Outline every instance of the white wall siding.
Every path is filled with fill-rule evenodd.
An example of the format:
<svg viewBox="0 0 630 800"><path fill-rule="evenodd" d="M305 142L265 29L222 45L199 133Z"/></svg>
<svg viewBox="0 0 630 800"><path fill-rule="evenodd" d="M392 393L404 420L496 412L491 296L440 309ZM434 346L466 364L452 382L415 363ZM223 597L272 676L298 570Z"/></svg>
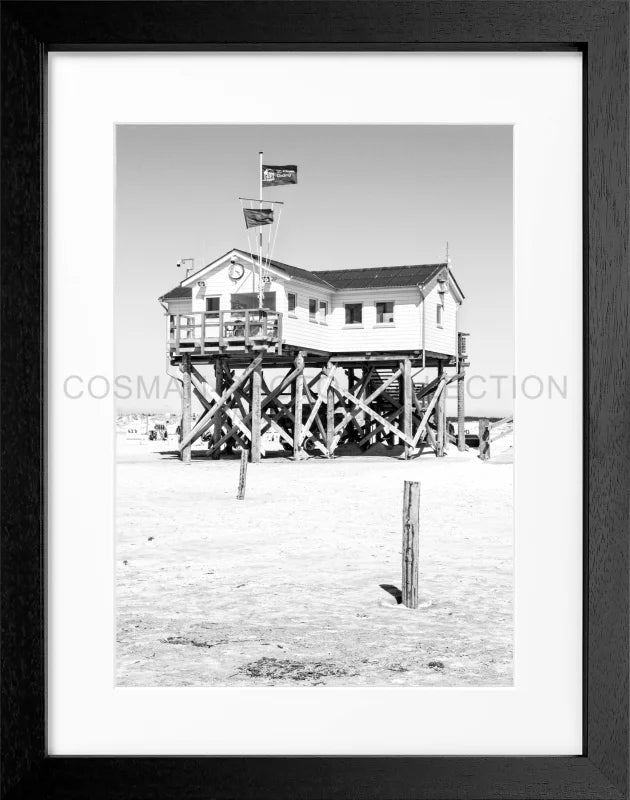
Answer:
<svg viewBox="0 0 630 800"><path fill-rule="evenodd" d="M169 315L185 314L191 312L192 308L191 300L187 298L175 298L167 301Z"/></svg>
<svg viewBox="0 0 630 800"><path fill-rule="evenodd" d="M437 326L437 307L440 301L440 295L437 282L426 295L425 302L426 323L425 336L425 350L452 355L457 354L457 303L452 293L448 288L444 295L444 308L442 320L442 327Z"/></svg>
<svg viewBox="0 0 630 800"><path fill-rule="evenodd" d="M399 289L338 291L335 296L332 320L334 333L333 338L333 347L337 352L358 352L368 350L415 350L421 348L420 291L414 288ZM392 326L378 325L376 321L376 302L394 302L394 322ZM345 303L363 303L362 326L345 326Z"/></svg>
<svg viewBox="0 0 630 800"><path fill-rule="evenodd" d="M285 288L285 307L283 311L283 338L287 344L326 351L330 351L333 345L333 330L331 316L333 293L317 287L295 282L287 282ZM309 302L311 298L316 300L318 304L321 300L328 304L328 313L325 324L319 313L317 323L309 320ZM298 295L295 313L290 316L288 312L288 292Z"/></svg>
<svg viewBox="0 0 630 800"><path fill-rule="evenodd" d="M232 280L228 275L229 259L224 264L217 267L207 275L200 278L206 286L198 286L196 282L192 287L192 311L205 311L205 301L206 297L220 296L220 310L230 311L231 307L231 295L239 293L257 293L257 280L254 272L249 266L244 265L245 270L242 278L237 281ZM286 310L286 300L282 282L274 279L272 275L272 281L266 285L265 293L276 292L277 310L282 311Z"/></svg>

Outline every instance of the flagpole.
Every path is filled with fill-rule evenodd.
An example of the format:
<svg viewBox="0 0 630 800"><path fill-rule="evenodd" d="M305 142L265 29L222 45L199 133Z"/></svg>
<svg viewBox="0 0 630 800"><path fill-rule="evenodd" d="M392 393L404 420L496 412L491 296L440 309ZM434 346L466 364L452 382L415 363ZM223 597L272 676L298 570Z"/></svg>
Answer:
<svg viewBox="0 0 630 800"><path fill-rule="evenodd" d="M262 226L259 229L259 244L258 242L259 251L258 255L259 259L259 284L258 288L259 296L259 308L262 309L263 305L263 294L262 271L262 257L263 239ZM259 198L260 200L259 207L262 211L263 201L263 151L259 151Z"/></svg>

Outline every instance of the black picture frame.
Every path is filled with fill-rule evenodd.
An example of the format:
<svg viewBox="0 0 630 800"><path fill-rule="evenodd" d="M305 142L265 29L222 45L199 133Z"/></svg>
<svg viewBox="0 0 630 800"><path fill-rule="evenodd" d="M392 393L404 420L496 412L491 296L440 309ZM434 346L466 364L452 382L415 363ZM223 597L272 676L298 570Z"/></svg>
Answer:
<svg viewBox="0 0 630 800"><path fill-rule="evenodd" d="M628 3L615 0L383 0L293 0L210 0L122 0L118 2L2 2L1 6L2 173L0 327L2 377L1 440L0 652L1 656L1 798L292 798L574 798L609 800L628 797L628 643L628 555L630 468L630 417L628 223ZM419 757L168 758L48 757L46 751L45 597L46 509L46 268L46 56L52 50L580 50L584 60L584 491L584 754L570 757Z"/></svg>

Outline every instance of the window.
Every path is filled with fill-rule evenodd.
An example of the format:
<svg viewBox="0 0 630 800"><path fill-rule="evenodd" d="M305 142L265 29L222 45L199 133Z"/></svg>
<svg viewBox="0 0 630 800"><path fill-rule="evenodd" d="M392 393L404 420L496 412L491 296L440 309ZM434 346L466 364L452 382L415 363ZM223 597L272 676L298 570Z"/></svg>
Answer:
<svg viewBox="0 0 630 800"><path fill-rule="evenodd" d="M220 302L220 297L216 296L217 297L206 297L206 312L213 312L207 315L207 316L211 318L219 318Z"/></svg>
<svg viewBox="0 0 630 800"><path fill-rule="evenodd" d="M376 302L376 324L394 324L394 302Z"/></svg>
<svg viewBox="0 0 630 800"><path fill-rule="evenodd" d="M319 319L320 323L325 324L327 323L328 306L327 302L323 301L319 301Z"/></svg>
<svg viewBox="0 0 630 800"><path fill-rule="evenodd" d="M236 293L231 295L231 310L259 309L259 298L258 293ZM264 308L272 311L276 310L276 292L264 292L263 299Z"/></svg>
<svg viewBox="0 0 630 800"><path fill-rule="evenodd" d="M297 299L297 295L294 293L288 293L288 310L289 314L295 315L296 313Z"/></svg>
<svg viewBox="0 0 630 800"><path fill-rule="evenodd" d="M317 322L317 310L318 304L316 299L309 298L309 322Z"/></svg>
<svg viewBox="0 0 630 800"><path fill-rule="evenodd" d="M345 304L345 325L355 325L362 324L362 303L355 303L353 304Z"/></svg>
<svg viewBox="0 0 630 800"><path fill-rule="evenodd" d="M441 298L436 307L436 321L438 327L443 327L444 305L443 298L442 294Z"/></svg>

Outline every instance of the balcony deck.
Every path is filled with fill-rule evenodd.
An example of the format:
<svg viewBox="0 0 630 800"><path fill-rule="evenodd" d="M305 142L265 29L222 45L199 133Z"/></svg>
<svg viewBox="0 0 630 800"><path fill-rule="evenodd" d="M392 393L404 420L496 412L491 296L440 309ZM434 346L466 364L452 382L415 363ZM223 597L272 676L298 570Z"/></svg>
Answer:
<svg viewBox="0 0 630 800"><path fill-rule="evenodd" d="M268 310L251 309L247 310L190 312L171 316L169 323L168 350L172 360L187 354L193 356L214 356L231 353L243 353L264 351L277 355L282 355L282 313Z"/></svg>
<svg viewBox="0 0 630 800"><path fill-rule="evenodd" d="M281 312L267 310L251 309L244 310L189 312L170 316L167 335L168 355L172 364L180 363L183 356L189 355L193 363L207 364L222 356L228 357L234 368L245 368L256 354L263 353L266 365L289 366L299 351L310 365L319 365L331 362L360 367L366 363L385 365L403 358L410 358L412 366L467 366L465 353L461 352L456 356L425 350L421 348L406 350L327 351L314 349L299 342L283 340L283 316Z"/></svg>

